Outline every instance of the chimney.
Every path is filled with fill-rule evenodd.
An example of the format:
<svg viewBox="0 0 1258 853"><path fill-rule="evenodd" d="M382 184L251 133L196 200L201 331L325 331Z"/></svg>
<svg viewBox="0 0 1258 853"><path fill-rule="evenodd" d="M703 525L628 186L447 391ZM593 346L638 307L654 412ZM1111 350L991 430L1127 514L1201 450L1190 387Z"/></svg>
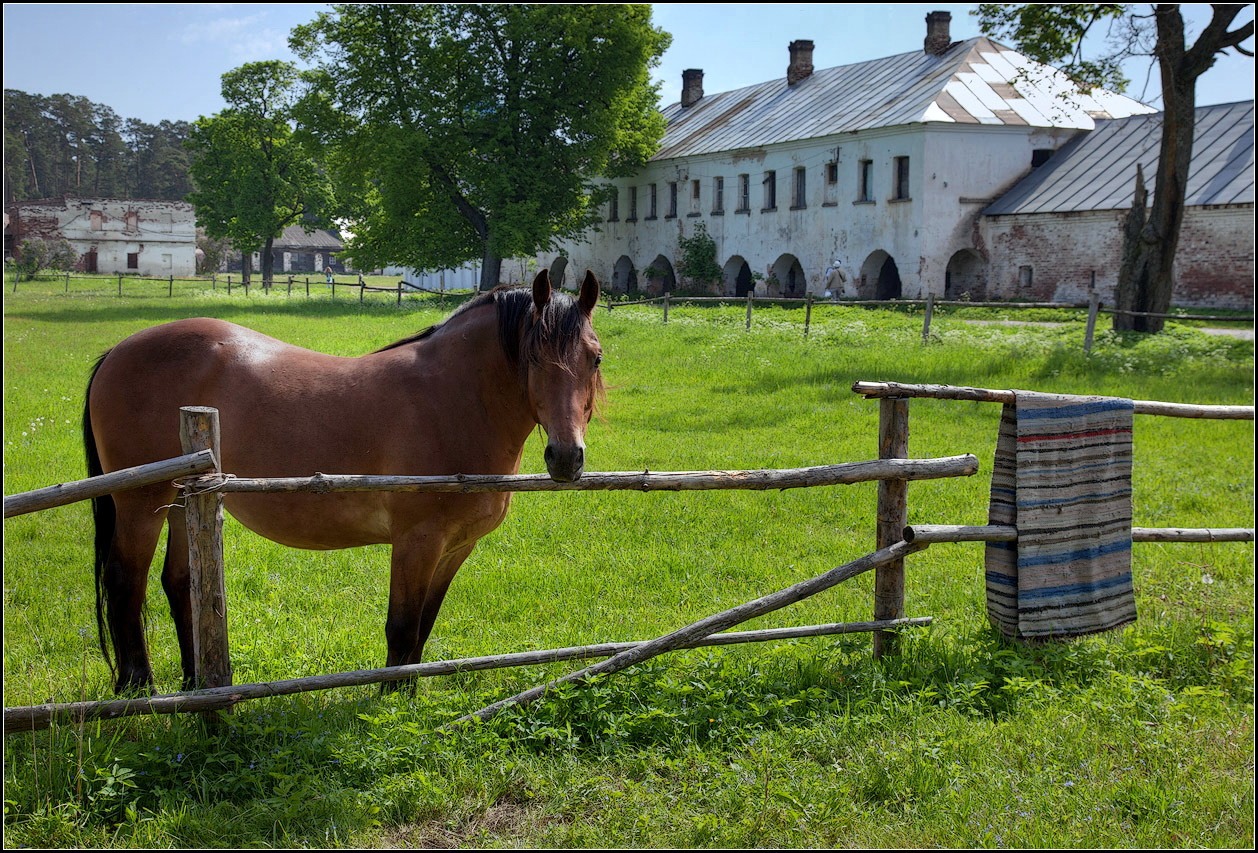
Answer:
<svg viewBox="0 0 1258 853"><path fill-rule="evenodd" d="M700 68L683 70L683 78L681 98L681 104L683 108L689 107L701 100L704 94L703 89L703 72Z"/></svg>
<svg viewBox="0 0 1258 853"><path fill-rule="evenodd" d="M926 18L927 32L924 42L924 52L928 55L941 55L948 51L951 44L950 27L951 14L947 11L934 11L927 14Z"/></svg>
<svg viewBox="0 0 1258 853"><path fill-rule="evenodd" d="M790 60L787 71L787 80L788 86L793 86L810 76L814 69L812 59L814 44L812 40L795 40L789 44Z"/></svg>

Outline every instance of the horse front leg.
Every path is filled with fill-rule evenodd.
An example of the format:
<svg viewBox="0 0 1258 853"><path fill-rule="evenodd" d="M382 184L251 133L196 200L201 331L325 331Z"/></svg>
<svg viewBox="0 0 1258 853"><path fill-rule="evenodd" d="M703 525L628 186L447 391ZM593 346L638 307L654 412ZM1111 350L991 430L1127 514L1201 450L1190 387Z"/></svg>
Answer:
<svg viewBox="0 0 1258 853"><path fill-rule="evenodd" d="M472 550L470 546L448 554L442 553L441 543L428 536L416 536L395 542L392 550L390 592L385 632L388 651L386 665L391 667L419 663L438 611L454 575ZM382 684L382 693L405 687L413 691L417 680L413 677Z"/></svg>

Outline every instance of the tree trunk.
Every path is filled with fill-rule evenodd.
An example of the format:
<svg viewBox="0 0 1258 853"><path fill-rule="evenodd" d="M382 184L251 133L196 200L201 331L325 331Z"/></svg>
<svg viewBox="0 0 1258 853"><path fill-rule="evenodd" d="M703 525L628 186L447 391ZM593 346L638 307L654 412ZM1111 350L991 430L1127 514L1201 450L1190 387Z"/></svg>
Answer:
<svg viewBox="0 0 1258 853"><path fill-rule="evenodd" d="M499 284L502 261L493 251L486 247L482 261L482 265L479 286L479 291L486 291L491 290Z"/></svg>
<svg viewBox="0 0 1258 853"><path fill-rule="evenodd" d="M1185 47L1184 23L1177 4L1158 4L1155 8L1157 39L1155 53L1159 64L1163 102L1163 121L1157 171L1148 219L1138 226L1134 222L1136 203L1125 227L1123 259L1116 298L1119 309L1160 314L1168 313L1172 300L1174 263L1184 214L1188 179L1192 161L1195 127L1196 80L1214 64L1216 55L1253 35L1253 21L1229 33L1228 28L1244 5L1215 5L1211 21L1190 49ZM1164 327L1164 318L1114 315L1114 328L1157 333Z"/></svg>
<svg viewBox="0 0 1258 853"><path fill-rule="evenodd" d="M1142 168L1137 164L1132 206L1124 220L1122 257L1115 297L1115 307L1119 312L1143 310L1140 306L1146 303L1150 271L1148 263L1149 257L1142 238L1148 219L1148 193L1144 183ZM1115 312L1113 316L1113 328L1117 331L1135 331L1135 316Z"/></svg>
<svg viewBox="0 0 1258 853"><path fill-rule="evenodd" d="M273 281L273 270L274 262L272 250L273 248L273 237L268 237L264 243L261 261L261 270L264 287L270 287Z"/></svg>
<svg viewBox="0 0 1258 853"><path fill-rule="evenodd" d="M247 251L242 251L242 267L241 272L242 284L247 287L250 282L251 274L251 252Z"/></svg>

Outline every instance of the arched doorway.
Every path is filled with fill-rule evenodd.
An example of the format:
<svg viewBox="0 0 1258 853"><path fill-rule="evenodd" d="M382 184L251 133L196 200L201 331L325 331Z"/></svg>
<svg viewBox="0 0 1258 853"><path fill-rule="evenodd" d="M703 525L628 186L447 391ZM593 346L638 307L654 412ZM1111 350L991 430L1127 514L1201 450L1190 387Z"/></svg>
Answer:
<svg viewBox="0 0 1258 853"><path fill-rule="evenodd" d="M980 301L986 299L986 283L987 273L986 264L980 254L972 249L964 249L954 254L948 263L945 275L944 299L966 299Z"/></svg>
<svg viewBox="0 0 1258 853"><path fill-rule="evenodd" d="M549 271L551 282L553 287L563 288L567 287L566 274L569 259L561 255L551 264Z"/></svg>
<svg viewBox="0 0 1258 853"><path fill-rule="evenodd" d="M744 297L753 292L755 283L749 264L740 256L734 256L727 261L723 268L722 285L722 295L734 295L738 297Z"/></svg>
<svg viewBox="0 0 1258 853"><path fill-rule="evenodd" d="M617 261L614 267L611 289L613 293L623 294L628 293L636 293L638 288L637 273L630 258L622 255Z"/></svg>
<svg viewBox="0 0 1258 853"><path fill-rule="evenodd" d="M862 299L886 300L902 298L902 287L898 269L893 258L883 250L877 250L867 257L861 268L858 292Z"/></svg>
<svg viewBox="0 0 1258 853"><path fill-rule="evenodd" d="M645 293L654 296L675 292L677 288L675 272L671 263L664 255L658 255L648 266L644 271L645 283Z"/></svg>
<svg viewBox="0 0 1258 853"><path fill-rule="evenodd" d="M780 296L786 298L803 298L807 290L807 283L802 266L794 255L787 254L779 257L772 267L770 278L766 284L766 292L771 296Z"/></svg>

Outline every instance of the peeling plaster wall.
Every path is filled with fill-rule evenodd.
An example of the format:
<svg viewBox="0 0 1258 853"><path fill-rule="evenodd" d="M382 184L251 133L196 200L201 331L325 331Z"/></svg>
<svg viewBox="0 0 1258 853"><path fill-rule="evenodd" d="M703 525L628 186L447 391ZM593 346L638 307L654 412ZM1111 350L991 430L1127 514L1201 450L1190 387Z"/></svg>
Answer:
<svg viewBox="0 0 1258 853"><path fill-rule="evenodd" d="M80 256L79 269L89 269L89 255L95 250L95 271L103 273L129 273L147 276L195 276L195 214L191 205L184 202L153 200L128 200L97 198L67 198L55 200L16 203L9 207L14 246L20 246L23 239L36 238L53 240L64 238Z"/></svg>
<svg viewBox="0 0 1258 853"><path fill-rule="evenodd" d="M839 135L807 142L650 163L636 177L612 181L619 191L617 220L605 221L578 241L563 242L558 251L537 256L539 264L551 266L562 251L575 271L590 268L609 289L623 289L630 264L640 289L649 290L647 268L658 271L658 257L679 264L679 236L692 236L701 222L717 245L717 264L727 270L718 291L733 296L739 257L759 276L755 288L757 295L784 295L782 272L798 260L807 293L823 294L826 268L838 257L844 260L849 280L842 296L854 297L874 286L858 279L864 265L880 266L883 253L896 261L904 298L943 297L948 261L959 252L976 249L976 218L984 206L1030 171L1033 149L1061 147L1075 132L1016 127L932 124ZM909 199L893 200L896 157L909 157ZM872 162L871 201L857 199L860 161ZM776 174L776 206L766 210L762 181L769 170ZM793 207L794 171L805 168L805 205ZM748 175L749 205L739 210L739 175ZM838 184L826 186L826 165L837 156ZM669 216L669 182L678 186L677 216ZM724 178L723 207L716 211L714 180ZM691 207L691 184L700 181L699 203ZM650 185L656 185L656 212L650 216ZM630 188L637 188L636 218L630 204ZM777 272L778 287L769 280Z"/></svg>

